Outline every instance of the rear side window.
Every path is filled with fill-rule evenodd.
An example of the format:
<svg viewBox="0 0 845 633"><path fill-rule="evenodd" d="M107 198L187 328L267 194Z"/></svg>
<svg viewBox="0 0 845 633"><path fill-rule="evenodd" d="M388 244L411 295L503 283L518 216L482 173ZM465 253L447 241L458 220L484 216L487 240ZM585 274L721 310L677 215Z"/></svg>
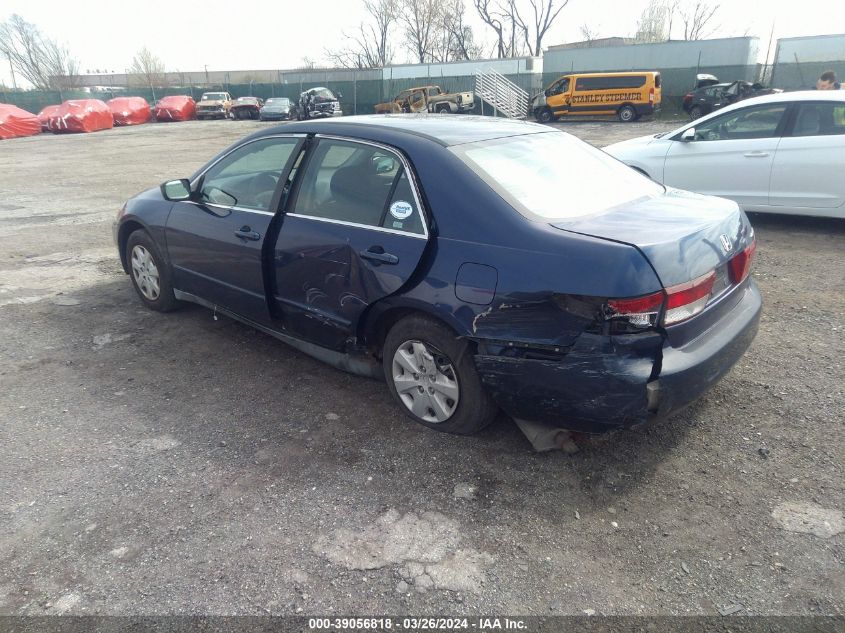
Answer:
<svg viewBox="0 0 845 633"><path fill-rule="evenodd" d="M598 213L641 198L659 195L665 191L663 187L601 151L567 134L560 132L548 132L455 146L450 149L507 202L528 219L536 221L564 221Z"/></svg>
<svg viewBox="0 0 845 633"><path fill-rule="evenodd" d="M661 77L660 73L655 73L654 78L654 82L655 88L660 88L661 86Z"/></svg>
<svg viewBox="0 0 845 633"><path fill-rule="evenodd" d="M815 103L798 103L798 110L791 134L792 137L831 135L845 135L845 103L827 102Z"/></svg>
<svg viewBox="0 0 845 633"><path fill-rule="evenodd" d="M618 76L596 77L586 77L578 78L576 82L576 91L583 91L634 88L640 88L646 84L646 75L636 75L634 76Z"/></svg>
<svg viewBox="0 0 845 633"><path fill-rule="evenodd" d="M305 169L293 211L297 215L319 218L360 225L385 228L420 234L424 233L421 216L411 185L398 156L391 151L374 146L347 141L323 139L319 143Z"/></svg>

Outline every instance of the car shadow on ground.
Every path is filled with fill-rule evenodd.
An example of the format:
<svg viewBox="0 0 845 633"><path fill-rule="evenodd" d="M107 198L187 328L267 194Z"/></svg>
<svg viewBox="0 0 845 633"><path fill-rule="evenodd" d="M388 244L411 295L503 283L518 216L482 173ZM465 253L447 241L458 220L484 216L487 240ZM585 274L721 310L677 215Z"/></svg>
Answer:
<svg viewBox="0 0 845 633"><path fill-rule="evenodd" d="M652 423L638 430L624 430L600 436L576 435L579 451L576 455L534 453L530 444L510 418L501 413L492 425L475 436L465 437L439 433L412 422L395 406L382 382L347 374L313 359L258 331L202 307L189 304L168 315L148 311L137 299L127 277L103 283L73 295L79 306L58 306L43 302L40 309L57 337L78 341L68 346L71 365L81 384L92 385L88 392L112 407L115 393L121 393L120 404L145 426L145 420L155 420L154 427L178 437L184 443L211 446L224 442L228 450L243 450L244 461L257 451L253 439L261 436L264 443L296 441L317 451L327 462L350 461L350 456L365 455L379 467L388 468L397 455L426 455L486 464L526 462L550 475L564 473L587 484L595 470L612 465L626 474L615 484L619 490L632 485L660 466L666 455L678 447L706 404L695 404L669 419Z"/></svg>

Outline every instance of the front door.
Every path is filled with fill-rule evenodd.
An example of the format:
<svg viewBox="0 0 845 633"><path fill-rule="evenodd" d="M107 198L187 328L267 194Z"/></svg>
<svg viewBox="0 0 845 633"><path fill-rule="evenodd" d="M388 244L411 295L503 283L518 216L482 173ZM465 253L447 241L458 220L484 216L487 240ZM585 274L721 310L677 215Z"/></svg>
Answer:
<svg viewBox="0 0 845 633"><path fill-rule="evenodd" d="M694 125L696 139L683 142L676 137L666 155L663 182L669 186L705 194L727 197L747 207L767 206L772 165L786 118L787 102L740 108Z"/></svg>
<svg viewBox="0 0 845 633"><path fill-rule="evenodd" d="M571 93L570 89L571 85L570 77L564 77L557 81L546 90L546 104L552 111L554 115L558 116L566 113L571 108Z"/></svg>
<svg viewBox="0 0 845 633"><path fill-rule="evenodd" d="M299 174L295 195L285 214L274 251L274 297L282 327L291 334L329 348L341 350L355 337L359 319L370 304L399 290L413 275L426 248L428 232L419 197L408 163L394 151L378 145L321 137L307 158L304 172Z"/></svg>
<svg viewBox="0 0 845 633"><path fill-rule="evenodd" d="M269 323L269 310L262 269L262 247L277 206L281 188L278 183L294 158L303 139L291 136L264 138L246 143L228 154L213 165L194 183L195 194L192 201L176 202L169 215L166 227L166 243L174 277L174 287L261 323Z"/></svg>

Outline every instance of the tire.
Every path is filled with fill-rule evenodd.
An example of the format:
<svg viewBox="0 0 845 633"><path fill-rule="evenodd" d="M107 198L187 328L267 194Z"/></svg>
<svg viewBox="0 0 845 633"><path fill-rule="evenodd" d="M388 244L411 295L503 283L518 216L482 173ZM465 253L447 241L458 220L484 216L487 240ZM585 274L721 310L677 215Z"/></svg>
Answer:
<svg viewBox="0 0 845 633"><path fill-rule="evenodd" d="M537 111L535 115L536 120L540 123L548 123L553 122L554 116L551 110L547 105Z"/></svg>
<svg viewBox="0 0 845 633"><path fill-rule="evenodd" d="M704 115L703 109L699 106L694 106L689 110L689 115L691 120L695 120L699 118Z"/></svg>
<svg viewBox="0 0 845 633"><path fill-rule="evenodd" d="M420 424L439 431L464 435L476 433L490 424L496 416L498 409L482 384L474 364L469 344L456 336L452 330L432 319L417 315L404 318L395 324L388 333L383 348L383 367L389 391L403 412Z"/></svg>
<svg viewBox="0 0 845 633"><path fill-rule="evenodd" d="M175 309L178 305L174 295L169 269L164 261L156 244L146 231L140 229L133 232L129 237L126 243L126 259L128 263L133 286L142 302L150 309L161 312L167 312ZM155 285L153 277L157 283L158 293L153 292ZM152 271L146 263L151 261Z"/></svg>
<svg viewBox="0 0 845 633"><path fill-rule="evenodd" d="M451 114L451 109L449 105L447 104L438 104L435 108L435 112L439 114Z"/></svg>
<svg viewBox="0 0 845 633"><path fill-rule="evenodd" d="M620 121L627 123L635 121L637 117L636 111L631 105L626 105L621 107L618 111L617 115Z"/></svg>

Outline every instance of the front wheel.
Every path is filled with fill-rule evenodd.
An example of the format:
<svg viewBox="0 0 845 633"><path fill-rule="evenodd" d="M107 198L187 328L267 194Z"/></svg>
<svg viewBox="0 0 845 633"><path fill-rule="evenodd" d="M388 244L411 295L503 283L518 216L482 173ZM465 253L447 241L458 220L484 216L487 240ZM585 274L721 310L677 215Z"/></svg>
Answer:
<svg viewBox="0 0 845 633"><path fill-rule="evenodd" d="M550 123L553 119L553 113L549 107L543 107L536 112L535 117L538 122L543 123Z"/></svg>
<svg viewBox="0 0 845 633"><path fill-rule="evenodd" d="M628 122L632 122L636 119L637 115L636 111L631 105L626 105L619 109L618 113L618 117L620 121L627 123Z"/></svg>
<svg viewBox="0 0 845 633"><path fill-rule="evenodd" d="M174 294L169 271L155 243L146 231L140 229L133 232L129 237L126 244L126 256L129 266L132 283L142 302L149 308L156 311L165 312L173 310L178 306Z"/></svg>
<svg viewBox="0 0 845 633"><path fill-rule="evenodd" d="M451 114L451 110L449 105L447 104L438 104L435 109L435 112L441 114Z"/></svg>
<svg viewBox="0 0 845 633"><path fill-rule="evenodd" d="M388 333L383 350L383 367L389 390L405 414L421 424L440 431L458 434L472 434L488 426L495 418L497 407L485 390L477 373L468 344L442 324L422 316L412 316L399 321Z"/></svg>

